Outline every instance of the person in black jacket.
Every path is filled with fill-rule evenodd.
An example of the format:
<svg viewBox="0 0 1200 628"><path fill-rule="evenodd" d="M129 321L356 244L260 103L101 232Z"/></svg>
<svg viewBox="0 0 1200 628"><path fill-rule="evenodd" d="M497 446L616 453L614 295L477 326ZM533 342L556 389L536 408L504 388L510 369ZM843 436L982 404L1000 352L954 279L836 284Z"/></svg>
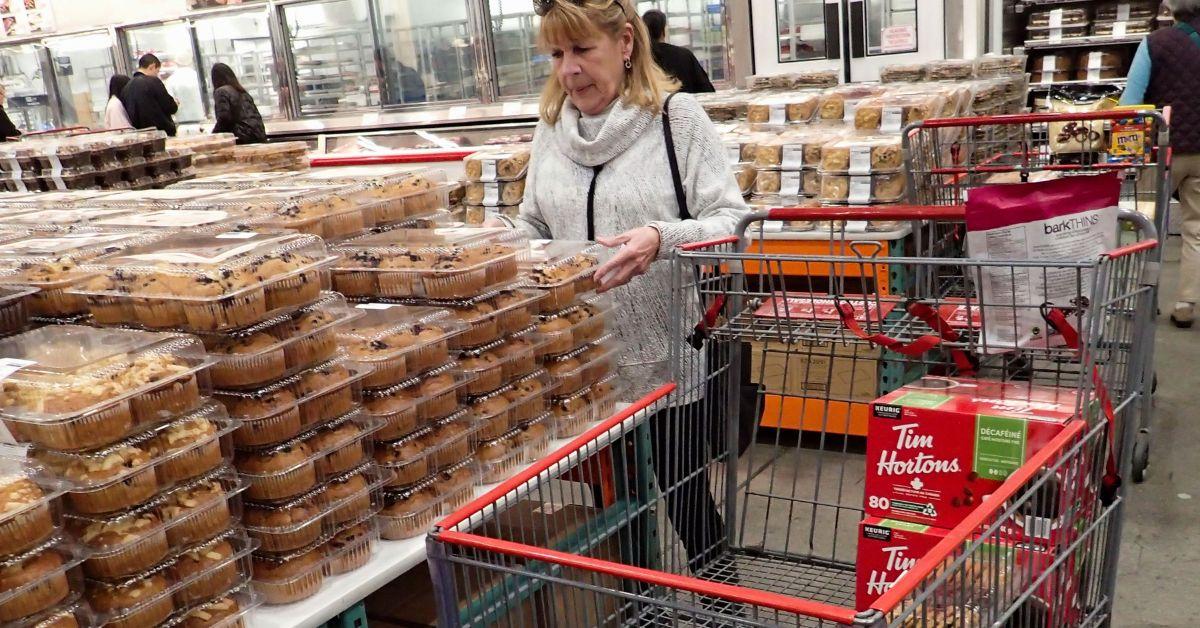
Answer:
<svg viewBox="0 0 1200 628"><path fill-rule="evenodd" d="M265 127L260 113L252 97L242 86L231 68L223 63L215 63L211 70L211 81L214 88L213 100L216 123L213 128L213 133L228 132L235 134L237 144L247 144L262 143L266 141Z"/></svg>
<svg viewBox="0 0 1200 628"><path fill-rule="evenodd" d="M0 85L0 141L18 137L22 135L21 131L16 127L10 119L4 107L7 102L6 89L3 85Z"/></svg>
<svg viewBox="0 0 1200 628"><path fill-rule="evenodd" d="M679 81L683 92L694 93L711 92L715 91L706 72L692 52L688 49L670 44L665 41L666 15L657 9L644 12L643 19L652 42L651 49L654 60L666 73Z"/></svg>
<svg viewBox="0 0 1200 628"><path fill-rule="evenodd" d="M176 136L176 126L172 117L178 110L178 103L170 94L158 76L161 69L161 62L155 55L147 53L140 58L138 70L122 91L120 97L132 126L138 129L153 127L162 130L169 136Z"/></svg>

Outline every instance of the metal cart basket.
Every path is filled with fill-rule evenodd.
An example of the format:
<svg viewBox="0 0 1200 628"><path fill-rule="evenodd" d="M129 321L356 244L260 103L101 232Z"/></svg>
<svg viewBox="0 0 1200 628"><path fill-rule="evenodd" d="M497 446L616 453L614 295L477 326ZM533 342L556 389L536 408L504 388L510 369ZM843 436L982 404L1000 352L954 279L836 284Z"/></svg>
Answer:
<svg viewBox="0 0 1200 628"><path fill-rule="evenodd" d="M690 338L697 348L694 356L675 355L676 380L633 404L438 524L427 541L442 626L1085 626L1103 623L1111 611L1123 500L1115 460L1126 460L1131 438L1124 426L1144 394L1141 348L1153 293L1154 226L1137 214L1127 214L1144 238L1094 260L1051 262L985 262L928 256L932 248L907 257L857 246L830 256L774 256L757 253L738 236L684 247L674 260L675 338ZM876 396L927 375L961 375L1063 387L1077 392L1077 416L1050 443L1034 453L925 555L870 604L855 604L857 532L863 516L865 457L846 424ZM938 313L945 307L977 309L982 316L1037 312L1064 337L1060 347L996 351L979 327L952 328ZM962 207L779 209L750 215L739 232L763 220L901 220L927 232L929 224L963 220ZM1031 282L1070 276L1084 296L1068 307L1010 299L980 304L973 290L983 273L1017 273ZM772 429L772 417L755 414L748 426L738 419L744 360L760 392L798 396L820 408L819 418L798 432ZM803 315L778 305L783 296L797 300ZM882 295L873 282L889 277Z"/></svg>

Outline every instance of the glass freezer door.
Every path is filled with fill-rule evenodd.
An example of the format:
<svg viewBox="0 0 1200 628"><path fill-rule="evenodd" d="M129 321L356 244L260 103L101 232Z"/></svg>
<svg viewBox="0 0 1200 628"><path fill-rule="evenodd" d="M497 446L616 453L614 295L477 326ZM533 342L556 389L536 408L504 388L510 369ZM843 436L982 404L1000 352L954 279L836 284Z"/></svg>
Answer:
<svg viewBox="0 0 1200 628"><path fill-rule="evenodd" d="M48 38L44 41L49 51L57 88L62 126L86 126L100 129L104 123L104 114L108 99L108 81L116 72L113 41L108 32L96 32L76 35Z"/></svg>
<svg viewBox="0 0 1200 628"><path fill-rule="evenodd" d="M51 76L45 47L38 44L18 44L0 47L0 78L6 90L7 100L5 104L8 115L16 127L25 133L48 130L58 126L55 116L50 87L47 79Z"/></svg>
<svg viewBox="0 0 1200 628"><path fill-rule="evenodd" d="M479 95L476 80L477 59L469 21L469 8L467 0L443 0L439 2L424 0L376 0L377 20L384 74L383 99L384 105L396 105L476 99Z"/></svg>
<svg viewBox="0 0 1200 628"><path fill-rule="evenodd" d="M145 53L154 53L162 63L161 77L169 93L179 102L179 108L173 119L178 124L197 123L206 119L204 90L207 82L201 75L201 69L196 57L191 30L184 21L177 21L130 28L123 31L131 61L131 66L136 72L137 60Z"/></svg>
<svg viewBox="0 0 1200 628"><path fill-rule="evenodd" d="M276 62L271 43L268 14L265 8L250 12L199 18L192 20L206 87L203 97L208 112L212 112L212 88L210 80L212 65L219 62L229 65L246 91L250 94L264 119L278 117L285 106L280 102L279 75L275 72Z"/></svg>
<svg viewBox="0 0 1200 628"><path fill-rule="evenodd" d="M380 105L377 65L381 61L373 33L371 11L367 0L325 0L303 3L282 5L280 9L292 63L296 90L296 103L301 114L330 113Z"/></svg>
<svg viewBox="0 0 1200 628"><path fill-rule="evenodd" d="M636 9L639 15L651 9L662 11L667 17L666 42L683 47L692 51L713 82L725 81L727 77L727 64L726 33L724 21L724 2L715 0L637 0Z"/></svg>

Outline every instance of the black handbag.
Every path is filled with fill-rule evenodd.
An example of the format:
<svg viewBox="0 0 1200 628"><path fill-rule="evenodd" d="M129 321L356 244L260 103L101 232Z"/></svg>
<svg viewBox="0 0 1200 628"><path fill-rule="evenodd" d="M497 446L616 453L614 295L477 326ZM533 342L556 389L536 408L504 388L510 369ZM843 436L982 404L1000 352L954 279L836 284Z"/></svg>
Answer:
<svg viewBox="0 0 1200 628"><path fill-rule="evenodd" d="M753 440L760 410L759 399L763 393L762 387L751 380L750 348L749 343L742 342L740 367L737 379L738 411L738 435L737 452L739 456L745 452ZM669 104L675 93L671 93L666 99L663 106L662 119L666 148L680 220L691 219L675 150L669 114ZM718 450L722 448L717 445L724 442L725 424L723 414L728 399L720 388L725 378L709 378L705 385L705 399L712 401L706 406L714 408L713 414L707 418L710 422L710 440ZM707 339L707 330L716 320L704 320L696 327L689 341L696 350L705 352L709 371L715 371L729 364L729 351L722 351ZM707 312L705 318L715 318L718 312Z"/></svg>

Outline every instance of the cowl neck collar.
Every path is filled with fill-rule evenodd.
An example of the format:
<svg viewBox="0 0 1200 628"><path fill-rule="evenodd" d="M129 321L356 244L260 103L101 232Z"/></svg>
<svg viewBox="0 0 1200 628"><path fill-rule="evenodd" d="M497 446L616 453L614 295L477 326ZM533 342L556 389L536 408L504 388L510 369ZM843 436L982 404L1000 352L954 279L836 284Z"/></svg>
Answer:
<svg viewBox="0 0 1200 628"><path fill-rule="evenodd" d="M611 106L599 132L592 141L585 139L579 131L581 112L567 99L564 103L556 127L556 135L561 151L575 162L587 167L593 167L607 163L630 147L650 125L654 116L644 108L626 105L619 97Z"/></svg>

